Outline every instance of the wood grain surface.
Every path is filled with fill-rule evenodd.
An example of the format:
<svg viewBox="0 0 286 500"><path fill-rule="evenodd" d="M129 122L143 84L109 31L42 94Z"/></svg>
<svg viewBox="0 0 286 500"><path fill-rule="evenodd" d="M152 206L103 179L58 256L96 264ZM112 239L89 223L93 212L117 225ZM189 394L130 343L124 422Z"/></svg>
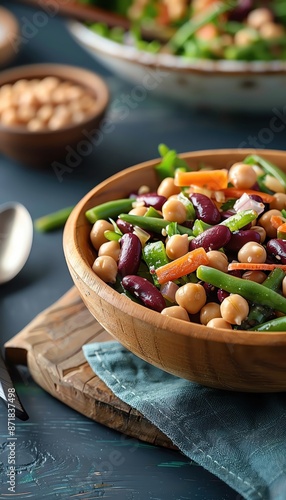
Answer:
<svg viewBox="0 0 286 500"><path fill-rule="evenodd" d="M5 350L6 360L14 364L27 364L33 379L44 389L59 400L91 419L128 435L150 443L170 448L176 449L170 440L137 411L117 398L94 373L85 359L82 350L82 345L93 342L104 342L112 339L109 335L91 315L82 301L75 287L69 291L53 305L41 313L17 335L5 344Z"/></svg>

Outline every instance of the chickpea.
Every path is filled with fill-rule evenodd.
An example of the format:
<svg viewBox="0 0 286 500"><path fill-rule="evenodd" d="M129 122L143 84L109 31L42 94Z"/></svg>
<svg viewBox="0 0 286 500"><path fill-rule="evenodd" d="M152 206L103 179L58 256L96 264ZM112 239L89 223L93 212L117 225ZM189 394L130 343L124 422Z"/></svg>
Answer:
<svg viewBox="0 0 286 500"><path fill-rule="evenodd" d="M207 299L205 290L203 286L199 284L193 283L187 283L178 289L175 295L175 299L178 305L179 305L186 309L189 314L195 314L199 312L201 308L205 305Z"/></svg>
<svg viewBox="0 0 286 500"><path fill-rule="evenodd" d="M150 188L146 185L141 185L138 190L138 195L141 195L145 194L150 193Z"/></svg>
<svg viewBox="0 0 286 500"><path fill-rule="evenodd" d="M257 39L258 35L256 31L248 27L239 30L235 33L234 38L234 43L236 46L243 47L250 45Z"/></svg>
<svg viewBox="0 0 286 500"><path fill-rule="evenodd" d="M273 15L271 11L269 9L261 7L262 8L257 8L251 11L248 15L246 20L248 25L253 28L255 29L259 29L265 24L273 21Z"/></svg>
<svg viewBox="0 0 286 500"><path fill-rule="evenodd" d="M98 252L98 256L107 255L108 255L113 258L116 262L118 262L120 251L120 243L117 241L112 240L114 241L108 241L102 244L99 249Z"/></svg>
<svg viewBox="0 0 286 500"><path fill-rule="evenodd" d="M83 89L76 85L73 85L66 89L66 99L69 101L76 100L80 98L84 95L84 89Z"/></svg>
<svg viewBox="0 0 286 500"><path fill-rule="evenodd" d="M14 107L9 107L2 112L1 116L1 120L3 124L9 126L13 125L17 125L18 123L17 111L16 110Z"/></svg>
<svg viewBox="0 0 286 500"><path fill-rule="evenodd" d="M45 125L42 121L37 118L34 118L28 122L27 125L27 129L33 132L40 131L44 129L45 129Z"/></svg>
<svg viewBox="0 0 286 500"><path fill-rule="evenodd" d="M213 318L208 322L206 326L208 327L222 329L232 329L232 325L228 322L226 321L222 318Z"/></svg>
<svg viewBox="0 0 286 500"><path fill-rule="evenodd" d="M135 207L129 211L129 214L134 215L140 216L144 216L148 209L146 206L138 205L139 206Z"/></svg>
<svg viewBox="0 0 286 500"><path fill-rule="evenodd" d="M281 216L281 211L280 211L276 209L271 209L264 213L263 213L259 219L258 224L263 227L265 231L267 236L270 238L276 238L277 236L277 230L271 223L271 217L275 215L282 217Z"/></svg>
<svg viewBox="0 0 286 500"><path fill-rule="evenodd" d="M248 316L249 312L249 306L247 300L238 294L231 294L223 300L220 306L221 315L224 320L231 324L240 325L243 320Z"/></svg>
<svg viewBox="0 0 286 500"><path fill-rule="evenodd" d="M100 246L107 241L104 235L104 232L108 230L113 230L113 225L109 222L105 220L101 219L95 222L91 230L90 235L91 242L93 246L96 250L99 250Z"/></svg>
<svg viewBox="0 0 286 500"><path fill-rule="evenodd" d="M255 242L248 242L242 246L237 255L238 260L239 262L258 263L263 263L266 261L267 255L265 248L260 244Z"/></svg>
<svg viewBox="0 0 286 500"><path fill-rule="evenodd" d="M173 260L178 258L184 255L188 252L189 248L189 244L188 235L186 234L181 235L177 234L172 236L167 240L166 245L166 253L169 259Z"/></svg>
<svg viewBox="0 0 286 500"><path fill-rule="evenodd" d="M45 89L47 92L51 92L52 91L59 86L60 82L59 78L52 76L46 76L48 77L44 77L40 82L41 87ZM32 84L32 81L31 82Z"/></svg>
<svg viewBox="0 0 286 500"><path fill-rule="evenodd" d="M267 277L267 276L264 272L260 271L245 271L247 272L243 273L242 278L247 280L254 281L254 282L262 284L265 280Z"/></svg>
<svg viewBox="0 0 286 500"><path fill-rule="evenodd" d="M67 117L62 116L58 116L54 115L56 116L52 116L48 123L48 128L51 130L57 130L62 128L68 125L70 122Z"/></svg>
<svg viewBox="0 0 286 500"><path fill-rule="evenodd" d="M174 178L170 177L166 177L166 178L162 180L157 190L158 195L164 196L168 198L173 195L179 194L180 192L180 187L174 185Z"/></svg>
<svg viewBox="0 0 286 500"><path fill-rule="evenodd" d="M269 22L261 26L261 27L259 31L260 34L263 39L269 40L273 40L278 39L285 36L285 31L283 27L283 26L273 22Z"/></svg>
<svg viewBox="0 0 286 500"><path fill-rule="evenodd" d="M233 185L234 187L244 189L248 189L252 187L255 183L257 179L257 176L255 171L251 165L247 165L242 163L237 163L232 165L229 171L229 180Z"/></svg>
<svg viewBox="0 0 286 500"><path fill-rule="evenodd" d="M214 250L212 251L207 252L207 256L209 261L208 265L213 268L220 270L223 272L227 272L228 270L228 259L226 255L222 252Z"/></svg>
<svg viewBox="0 0 286 500"><path fill-rule="evenodd" d="M36 108L32 106L21 106L17 111L17 113L18 119L21 123L26 124L36 116Z"/></svg>
<svg viewBox="0 0 286 500"><path fill-rule="evenodd" d="M101 278L104 282L109 283L114 283L116 282L117 270L117 264L115 260L111 257L107 255L103 255L105 256L100 256L96 258L92 267L93 270L99 278Z"/></svg>
<svg viewBox="0 0 286 500"><path fill-rule="evenodd" d="M38 110L36 116L42 121L46 123L52 118L53 114L53 107L49 104L45 104L47 105L42 105Z"/></svg>
<svg viewBox="0 0 286 500"><path fill-rule="evenodd" d="M266 233L265 229L261 226L257 225L253 225L250 229L258 233L259 233L260 237L260 242L261 244L265 241L266 237Z"/></svg>
<svg viewBox="0 0 286 500"><path fill-rule="evenodd" d="M180 201L176 199L169 199L163 204L162 209L163 218L171 222L183 223L186 219L186 208L184 204Z"/></svg>
<svg viewBox="0 0 286 500"><path fill-rule="evenodd" d="M161 311L161 314L178 319L186 321L190 321L190 319L187 310L180 306L171 306L166 308Z"/></svg>
<svg viewBox="0 0 286 500"><path fill-rule="evenodd" d="M270 209L274 209L281 210L286 208L286 194L284 193L278 192L280 193L276 193L273 195L274 199L274 200L270 202Z"/></svg>
<svg viewBox="0 0 286 500"><path fill-rule="evenodd" d="M274 192L279 193L285 193L285 189L283 185L280 183L278 179L271 175L266 175L264 179L264 183L266 187Z"/></svg>
<svg viewBox="0 0 286 500"><path fill-rule="evenodd" d="M206 325L213 319L216 318L221 318L220 306L218 303L212 302L208 302L210 303L205 304L200 311L200 320L201 324Z"/></svg>

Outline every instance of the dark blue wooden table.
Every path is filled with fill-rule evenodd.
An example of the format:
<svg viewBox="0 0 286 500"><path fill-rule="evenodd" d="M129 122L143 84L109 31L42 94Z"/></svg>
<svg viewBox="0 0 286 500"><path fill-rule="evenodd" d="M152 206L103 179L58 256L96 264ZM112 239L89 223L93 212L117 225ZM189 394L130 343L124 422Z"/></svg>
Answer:
<svg viewBox="0 0 286 500"><path fill-rule="evenodd" d="M240 496L226 485L178 452L149 445L122 435L82 416L52 397L34 383L26 369L20 368L16 384L17 389L30 418L25 422L16 420L16 479L15 494L7 489L7 412L5 406L0 403L0 498L27 498L35 500L47 498L64 499L81 499L110 498L141 500L240 500ZM60 182L52 169L34 170L12 161L0 154L0 203L14 200L24 204L34 218L75 203L98 182L126 167L158 156L158 144L163 142L180 152L201 149L254 146L253 141L262 148L285 149L285 128L272 135L266 133L271 124L272 114L258 116L234 116L230 113L221 114L195 110L160 99L149 92L143 102L130 109L124 119L116 111L116 105L121 97L131 92L131 85L117 78L102 67L74 42L65 26L65 20L58 15L49 17L44 26L36 27L34 21L35 10L8 0L1 3L16 15L20 25L21 45L12 66L42 62L53 62L76 65L96 71L105 78L110 90L111 98L109 117L114 126L112 132L105 135L100 144L69 173L65 173ZM1 344L14 336L39 313L58 299L73 285L65 262L62 247L62 231L46 234L35 233L32 250L26 266L14 280L0 288ZM33 36L27 37L28 27L34 25Z"/></svg>

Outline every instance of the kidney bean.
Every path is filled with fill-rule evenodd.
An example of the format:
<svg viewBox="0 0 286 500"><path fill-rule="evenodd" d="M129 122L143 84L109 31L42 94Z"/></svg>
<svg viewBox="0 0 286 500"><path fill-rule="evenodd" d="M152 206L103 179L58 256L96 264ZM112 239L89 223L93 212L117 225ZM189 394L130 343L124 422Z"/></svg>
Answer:
<svg viewBox="0 0 286 500"><path fill-rule="evenodd" d="M234 209L231 209L221 212L221 219L224 220L225 220L232 216L236 214L236 211Z"/></svg>
<svg viewBox="0 0 286 500"><path fill-rule="evenodd" d="M286 264L286 241L282 239L270 239L267 244L266 247L267 254L271 257L275 257L275 260L284 265Z"/></svg>
<svg viewBox="0 0 286 500"><path fill-rule="evenodd" d="M230 241L232 233L228 227L223 225L216 225L206 230L196 237L190 241L189 249L192 250L196 248L203 247L207 252L211 250L217 250L226 245Z"/></svg>
<svg viewBox="0 0 286 500"><path fill-rule="evenodd" d="M218 289L217 292L217 297L219 302L222 303L224 299L228 297L230 294L230 293L222 289Z"/></svg>
<svg viewBox="0 0 286 500"><path fill-rule="evenodd" d="M119 229L123 234L128 233L134 232L133 231L133 225L119 218L116 220L116 224Z"/></svg>
<svg viewBox="0 0 286 500"><path fill-rule="evenodd" d="M122 236L120 240L120 244L121 248L118 263L118 272L121 277L130 274L136 274L139 268L141 258L142 250L142 245L140 239L135 234L131 233L127 233Z"/></svg>
<svg viewBox="0 0 286 500"><path fill-rule="evenodd" d="M221 220L220 212L214 203L210 198L203 194L199 193L193 193L189 197L195 209L197 218L208 224L218 224Z"/></svg>
<svg viewBox="0 0 286 500"><path fill-rule="evenodd" d="M259 243L261 242L261 238L259 233L253 230L249 229L245 230L239 230L232 233L230 241L225 245L225 249L230 251L233 252L238 252L245 243L252 242L250 241Z"/></svg>
<svg viewBox="0 0 286 500"><path fill-rule="evenodd" d="M166 307L165 301L162 295L155 285L153 284L145 278L139 276L133 275L128 275L122 278L122 284L123 288L142 301L145 307L160 312Z"/></svg>
<svg viewBox="0 0 286 500"><path fill-rule="evenodd" d="M150 207L150 206L156 209L157 210L161 210L163 205L167 200L166 196L159 195L155 192L156 193L148 193L136 196L136 201L139 202L143 202L146 207Z"/></svg>
<svg viewBox="0 0 286 500"><path fill-rule="evenodd" d="M250 194L249 197L250 199L254 199L253 200L258 202L259 203L265 204L264 203L262 199L259 195L254 194Z"/></svg>

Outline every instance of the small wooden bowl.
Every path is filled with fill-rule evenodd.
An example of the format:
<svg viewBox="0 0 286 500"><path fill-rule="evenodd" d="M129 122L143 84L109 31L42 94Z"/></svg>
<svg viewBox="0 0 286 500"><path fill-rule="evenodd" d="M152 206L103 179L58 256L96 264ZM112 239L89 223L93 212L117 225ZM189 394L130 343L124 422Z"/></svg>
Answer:
<svg viewBox="0 0 286 500"><path fill-rule="evenodd" d="M82 87L96 99L96 105L94 111L88 115L83 121L54 130L30 131L24 126L7 126L0 122L0 151L15 160L28 166L49 168L53 162L62 161L66 169L73 168L75 163L69 157L77 158L79 162L92 152L94 145L92 141L92 135L99 126L106 112L109 101L109 90L103 79L95 73L79 67L59 64L48 63L14 67L0 73L0 85L11 84L23 79L42 79L49 76L54 76L63 81L71 82Z"/></svg>
<svg viewBox="0 0 286 500"><path fill-rule="evenodd" d="M126 197L131 190L135 190L147 182L151 189L156 189L158 182L154 168L158 160L152 160L124 170L101 183L88 193L75 207L65 226L63 242L66 261L73 280L84 302L91 313L106 330L123 345L136 355L159 368L177 376L206 386L234 391L257 392L277 392L286 390L286 333L265 333L214 329L164 316L135 303L115 291L92 272L91 267L96 255L90 243L89 236L91 227L85 216L86 210L107 201ZM240 161L255 151L247 149L243 150L218 150L198 151L180 155L194 167L198 167L202 161L217 168L228 168L235 162ZM260 155L276 164L286 171L286 153L281 151L254 150Z"/></svg>

